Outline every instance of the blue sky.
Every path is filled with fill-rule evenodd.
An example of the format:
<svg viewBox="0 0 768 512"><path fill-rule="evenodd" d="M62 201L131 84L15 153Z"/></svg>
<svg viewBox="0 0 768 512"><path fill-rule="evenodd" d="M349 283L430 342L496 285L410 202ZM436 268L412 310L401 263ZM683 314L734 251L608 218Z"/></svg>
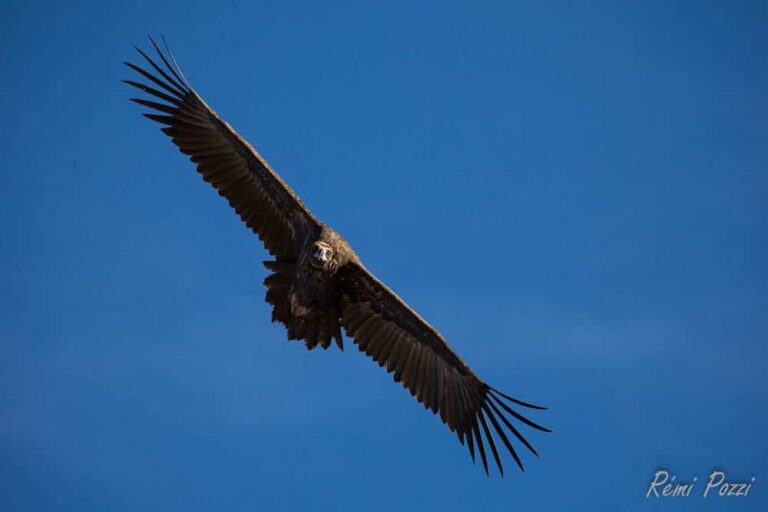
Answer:
<svg viewBox="0 0 768 512"><path fill-rule="evenodd" d="M452 3L230 2L132 5L11 3L0 20L1 161L0 222L0 509L5 510L414 510L766 510L768 502L767 348L768 262L768 10L763 2ZM131 74L120 62L137 58L129 46L166 33L187 76L203 97L265 156L319 217L343 233L373 272L434 324L484 379L512 395L551 407L534 417L556 432L529 436L542 458L525 457L524 476L508 465L508 478L486 478L447 429L347 341L347 351L307 352L270 321L262 284L267 253L190 164L127 99L136 94L119 82ZM686 498L647 500L644 495L656 469L667 468L683 481L722 468L732 481L757 478L748 498Z"/></svg>

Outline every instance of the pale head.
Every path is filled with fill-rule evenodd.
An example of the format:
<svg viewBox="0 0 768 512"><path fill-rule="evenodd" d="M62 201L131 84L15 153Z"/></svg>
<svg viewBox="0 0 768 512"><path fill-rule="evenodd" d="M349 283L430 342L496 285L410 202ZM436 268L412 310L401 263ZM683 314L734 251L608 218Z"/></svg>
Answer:
<svg viewBox="0 0 768 512"><path fill-rule="evenodd" d="M334 252L332 247L326 243L321 241L316 241L311 248L310 254L313 264L319 267L327 267L333 259Z"/></svg>

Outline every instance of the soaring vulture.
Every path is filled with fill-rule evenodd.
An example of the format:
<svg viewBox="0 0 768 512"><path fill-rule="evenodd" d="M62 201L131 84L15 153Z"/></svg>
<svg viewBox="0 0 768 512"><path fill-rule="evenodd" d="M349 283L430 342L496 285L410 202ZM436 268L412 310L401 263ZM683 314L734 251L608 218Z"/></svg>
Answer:
<svg viewBox="0 0 768 512"><path fill-rule="evenodd" d="M129 80L124 81L149 95L150 99L130 98L134 102L152 110L144 116L163 125L161 131L171 138L174 144L196 164L197 170L229 203L243 221L261 240L274 259L263 264L271 273L265 280L267 302L273 306L272 320L285 324L288 340L303 340L309 350L319 346L327 350L333 340L343 350L341 328L357 346L400 382L417 400L439 417L468 449L474 463L476 449L488 475L487 446L503 476L503 467L497 444L500 440L523 471L523 465L508 436L508 432L534 454L539 455L513 423L512 419L538 430L551 432L516 411L513 406L540 410L544 408L511 397L492 387L477 376L436 330L368 270L341 235L317 219L294 192L253 148L196 93L182 73L164 39L164 51L149 37L159 60L154 60L139 48L134 47L148 65L146 69L131 63L124 63L146 80L146 84Z"/></svg>

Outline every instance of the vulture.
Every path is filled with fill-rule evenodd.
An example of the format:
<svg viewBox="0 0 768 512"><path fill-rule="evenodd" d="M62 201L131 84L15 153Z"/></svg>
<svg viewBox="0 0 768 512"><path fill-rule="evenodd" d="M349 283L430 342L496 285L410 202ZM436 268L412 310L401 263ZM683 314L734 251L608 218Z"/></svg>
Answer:
<svg viewBox="0 0 768 512"><path fill-rule="evenodd" d="M510 397L481 379L448 344L440 333L367 269L350 246L340 234L314 216L297 195L266 162L263 157L199 96L182 73L164 38L162 50L151 36L150 41L157 55L154 59L139 47L135 47L145 66L124 62L144 81L123 80L148 96L130 100L152 111L142 115L162 125L161 131L196 165L197 172L225 198L246 226L258 236L273 259L262 263L270 272L264 281L267 290L265 301L272 306L272 321L285 325L288 340L303 341L309 351L319 346L326 350L333 342L343 350L342 331L362 351L388 372L424 406L439 418L468 450L474 464L476 451L488 475L488 459L492 456L502 477L503 467L499 448L503 445L523 472L523 464L510 438L515 439L538 457L537 452L519 430L520 424L545 432L552 432L524 416L518 409L542 410L546 408Z"/></svg>

